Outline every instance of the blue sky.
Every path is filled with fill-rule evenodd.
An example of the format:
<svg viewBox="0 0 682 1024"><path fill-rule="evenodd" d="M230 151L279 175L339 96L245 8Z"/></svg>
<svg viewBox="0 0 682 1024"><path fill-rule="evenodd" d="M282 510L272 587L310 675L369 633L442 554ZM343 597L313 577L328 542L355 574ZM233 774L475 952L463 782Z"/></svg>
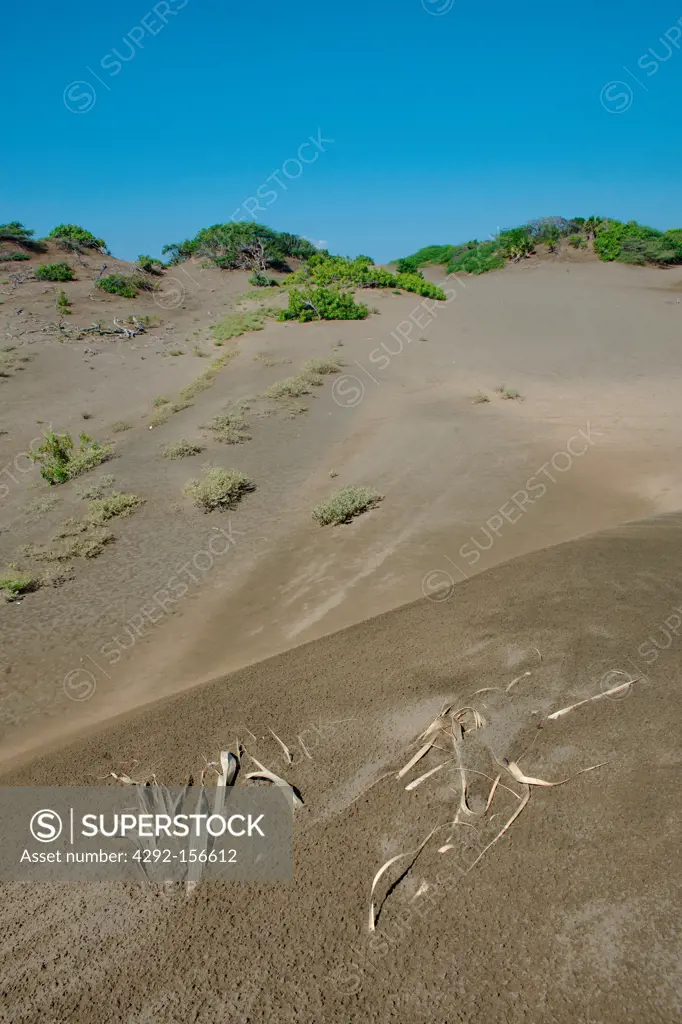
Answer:
<svg viewBox="0 0 682 1024"><path fill-rule="evenodd" d="M241 204L252 195L255 220L309 237L342 254L366 253L383 262L426 244L463 241L539 216L599 213L664 227L682 226L680 101L682 78L682 6L660 0L575 0L568 6L533 0L514 6L506 0L346 0L342 3L260 0L120 0L115 4L71 0L67 6L36 0L30 4L8 4L0 17L3 39L3 157L0 163L0 222L17 218L43 235L58 222L77 222L105 239L116 255L133 259L216 222L251 218ZM309 163L299 160L300 146L319 133L331 142L301 150Z"/></svg>

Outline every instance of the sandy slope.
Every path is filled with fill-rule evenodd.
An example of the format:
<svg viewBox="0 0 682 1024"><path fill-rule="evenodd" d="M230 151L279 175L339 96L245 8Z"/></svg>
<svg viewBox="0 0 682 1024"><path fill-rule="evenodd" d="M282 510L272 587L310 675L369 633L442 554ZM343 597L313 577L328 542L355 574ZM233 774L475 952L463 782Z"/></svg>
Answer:
<svg viewBox="0 0 682 1024"><path fill-rule="evenodd" d="M672 631L680 595L682 481L679 471L680 307L676 274L561 259L456 283L456 298L401 344L395 330L416 306L412 296L371 295L380 313L361 323L268 326L233 343L237 354L193 405L149 432L153 395L176 394L207 365L193 345L213 355L207 325L232 308L243 281L207 270L159 328L132 342L60 343L19 311L55 301L37 285L19 282L1 307L3 329L33 360L2 380L1 455L8 465L37 432L36 419L78 432L85 410L91 435L116 441L115 484L147 499L141 511L115 527L117 541L95 562L77 565L73 581L0 607L4 784L91 783L124 766L180 783L240 735L260 760L285 770L268 726L293 746L302 734L311 754L286 770L305 798L295 826L295 882L287 889L203 885L192 897L122 886L4 887L0 1019L15 1022L361 1022L672 1021L679 1016L679 640ZM497 761L520 757L527 773L556 780L597 762L612 762L555 790L537 790L511 832L466 876L482 840L465 836L447 858L430 846L382 905L378 937L367 943L369 880L385 858L415 847L434 825L452 817L457 777L447 769L411 794L383 774L404 764L416 736L447 701L474 701L489 723L468 747L469 767L490 775ZM249 415L252 441L226 448L201 429L214 415L297 370L305 358L336 353L345 361L343 376L316 390L296 417L257 398ZM74 483L50 491L31 473L19 473L0 507L2 565L26 542L40 543L83 506ZM200 514L181 498L182 485L202 460L167 463L159 446L180 437L204 438L211 462L247 471L258 487L230 517ZM380 507L344 529L319 529L309 512L334 486L370 483L386 495ZM152 628L139 629L139 613L213 537L217 526L231 542ZM599 701L539 729L543 715L612 684L614 671L642 676L626 699ZM74 290L74 321L128 312L125 303L91 293L92 264ZM500 825L512 814L514 798L501 789L493 809ZM524 401L501 401L493 389L502 382L521 391ZM478 807L491 783L471 777L471 800ZM510 694L470 695L522 676ZM58 503L37 518L27 507L48 494ZM111 434L114 419L129 419L131 430ZM135 312L160 312L147 297ZM471 404L480 388L492 401Z"/></svg>
<svg viewBox="0 0 682 1024"><path fill-rule="evenodd" d="M85 782L135 758L167 781L179 781L248 727L258 738L247 742L260 759L277 766L280 751L265 730L270 724L293 748L302 730L314 758L282 770L299 786L306 804L295 820L295 882L288 889L205 885L190 898L121 886L4 886L1 1006L9 1022L271 1021L482 1022L676 1020L680 1012L679 828L680 639L663 625L680 601L682 516L674 515L631 525L513 560L460 585L446 602L422 600L236 673L232 677L158 704L1 780L12 784ZM520 758L527 773L557 780L598 761L611 763L556 790L537 790L510 833L466 876L463 871L481 849L475 838L459 836L454 850L440 858L433 843L383 904L376 937L368 942L366 919L370 878L387 856L414 848L435 824L453 817L457 777L449 768L410 794L392 777L369 785L406 761L410 743L446 701L476 704L490 723L468 749L467 767L494 774L496 760ZM592 703L538 729L549 711L601 691L616 671L641 677L629 696ZM528 670L509 694L470 695L484 686L504 686ZM516 803L500 790L497 823L505 822ZM490 783L470 776L472 804L486 796ZM437 751L421 764L430 768L445 756ZM423 882L432 888L415 900Z"/></svg>
<svg viewBox="0 0 682 1024"><path fill-rule="evenodd" d="M164 324L140 339L96 343L97 357L83 355L91 342L60 343L29 331L21 345L34 359L4 384L2 455L8 464L39 430L35 419L116 442L117 457L104 468L116 475L116 486L147 499L140 512L115 526L116 542L93 564L79 560L74 581L0 608L5 644L0 656L5 685L0 696L6 758L131 707L296 645L453 583L518 554L623 521L678 508L682 505L677 453L682 439L677 412L680 370L677 274L571 261L568 257L454 283L454 299L405 341L396 331L416 305L413 296L371 295L381 313L363 322L293 325L271 324L230 344L238 353L207 391L160 428L147 429L154 395L173 397L209 363L192 352L195 344L213 356L207 325L235 306L230 296L245 286L244 276L192 269L196 280L170 318L149 296L137 304L94 293L86 281L74 285L74 322L135 311L160 313ZM292 418L274 402L249 414L252 441L232 448L218 443L201 428L217 413L297 370L307 357L334 352L345 361L344 374L304 400L309 411ZM50 490L32 473L17 474L3 503L0 554L4 563L17 560L22 543L43 543L65 517L83 514L76 483ZM229 517L232 538L221 558L201 554L228 517L204 516L181 498L182 485L205 460L247 471L259 488ZM387 496L377 511L342 530L320 530L309 510L334 487L349 483L370 484ZM22 304L54 301L26 282L5 303L8 333L19 331ZM184 436L207 443L206 456L170 463L161 457L161 445ZM160 606L157 596L181 570L187 590L182 600ZM35 522L25 510L47 494L58 502ZM524 402L500 400L493 389L502 382L521 391ZM129 420L132 429L112 435L113 419ZM481 388L492 400L475 406L470 397ZM88 701L69 700L64 682L77 697L97 687ZM81 273L95 277L97 263Z"/></svg>

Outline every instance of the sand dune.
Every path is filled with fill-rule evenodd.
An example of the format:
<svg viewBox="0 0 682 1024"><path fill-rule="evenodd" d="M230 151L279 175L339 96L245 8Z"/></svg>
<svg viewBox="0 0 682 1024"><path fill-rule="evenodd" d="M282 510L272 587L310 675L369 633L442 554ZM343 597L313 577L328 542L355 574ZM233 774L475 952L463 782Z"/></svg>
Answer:
<svg viewBox="0 0 682 1024"><path fill-rule="evenodd" d="M292 745L304 729L313 755L285 769L306 800L295 824L295 881L289 889L207 885L190 897L109 886L4 887L3 1004L7 1020L148 1021L198 1020L374 1021L672 1021L679 1014L679 818L680 636L673 610L681 604L682 516L676 514L631 524L513 560L456 587L447 601L422 600L157 704L2 779L5 784L86 783L135 758L166 781L180 781L246 728L257 736L257 757L276 765L279 753L267 726ZM471 751L478 769L493 773L496 761L518 759L530 775L559 779L598 761L611 763L556 790L537 790L514 828L469 875L461 874L478 849L464 840L446 859L431 845L382 906L377 933L368 941L366 918L370 879L386 857L414 847L456 805L456 777L446 772L408 794L394 777L370 784L405 762L410 743L446 702L475 703L490 722ZM623 698L594 701L550 724L547 714L634 676L640 678ZM522 676L510 693L469 696L478 688L504 686ZM508 817L514 800L503 793L498 822ZM413 900L437 875L440 888ZM436 751L425 758L424 771L444 756ZM471 783L474 800L490 787Z"/></svg>
<svg viewBox="0 0 682 1024"><path fill-rule="evenodd" d="M235 356L196 402L150 432L147 420L154 393L177 393L203 366L167 356L177 330L206 344L207 323L234 307L218 272L208 272L166 336L98 347L97 372L76 348L32 335L33 363L3 386L3 456L8 458L37 432L24 413L39 404L42 419L76 432L86 407L99 438L119 414L132 421L107 468L146 504L117 528L117 543L70 581L2 607L2 785L95 784L122 770L180 785L239 737L259 760L285 774L304 796L294 826L295 879L290 887L202 884L192 893L111 884L3 885L0 1021L29 1022L368 1022L670 1022L680 1015L679 819L682 520L679 323L675 273L591 264L567 256L465 281L455 301L399 348L393 328L408 319L414 297L376 296L378 314L363 322L274 325L233 342ZM417 847L435 825L451 819L459 799L457 765L450 763L412 792L395 777L421 731L449 703L475 706L487 723L466 742L471 807L479 812L505 759L541 779L560 780L594 764L607 764L556 789L534 788L522 815L471 871L467 869L518 804L502 787L478 832L463 827L447 855L430 842L403 879L396 868L379 884L377 932L367 933L370 880L388 858ZM305 400L306 412L252 416L250 442L228 447L207 439L201 424L294 371L310 355L342 356L343 373ZM258 487L231 516L205 515L181 502L182 484L195 469L159 458L160 444L201 435L212 460L248 472ZM20 473L3 506L2 558L83 508L74 483L57 488L59 504L34 521L25 509L44 493L34 475ZM217 525L228 540L181 602L142 633L135 618L180 566L208 547ZM338 482L374 485L386 496L380 506L346 528L320 529L309 512L331 489ZM586 704L553 722L547 715L634 678L627 691ZM19 296L2 312L9 330L20 324ZM298 753L286 766L271 729ZM419 763L425 773L445 757L434 748ZM503 400L494 389L504 382L524 399ZM110 402L125 390L125 409ZM480 389L491 401L471 403Z"/></svg>

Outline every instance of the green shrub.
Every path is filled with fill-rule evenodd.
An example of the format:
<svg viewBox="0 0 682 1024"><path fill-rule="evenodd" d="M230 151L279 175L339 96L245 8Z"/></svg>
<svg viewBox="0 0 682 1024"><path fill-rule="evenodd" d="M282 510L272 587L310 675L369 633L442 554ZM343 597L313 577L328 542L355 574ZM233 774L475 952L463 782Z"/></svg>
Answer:
<svg viewBox="0 0 682 1024"><path fill-rule="evenodd" d="M160 260L147 255L140 255L138 258L137 263L142 270L146 272L158 275L163 274L164 263Z"/></svg>
<svg viewBox="0 0 682 1024"><path fill-rule="evenodd" d="M524 226L506 231L500 234L498 247L500 252L509 259L517 260L521 258L527 257L534 252L534 244L528 229Z"/></svg>
<svg viewBox="0 0 682 1024"><path fill-rule="evenodd" d="M325 501L321 503L313 509L312 516L320 525L337 525L349 522L355 517L370 509L383 500L383 496L370 488L349 486L336 491Z"/></svg>
<svg viewBox="0 0 682 1024"><path fill-rule="evenodd" d="M568 244L576 249L583 249L587 248L587 242L583 235L578 234L574 234L568 237Z"/></svg>
<svg viewBox="0 0 682 1024"><path fill-rule="evenodd" d="M57 308L59 313L63 315L71 315L71 303L66 294L62 289L58 294L57 299Z"/></svg>
<svg viewBox="0 0 682 1024"><path fill-rule="evenodd" d="M41 476L52 485L59 484L85 473L110 458L115 450L112 444L101 445L82 432L79 437L79 446L76 450L73 440L69 434L58 434L51 430L44 435L43 443L28 453L30 458L40 466Z"/></svg>
<svg viewBox="0 0 682 1024"><path fill-rule="evenodd" d="M235 506L241 499L244 494L255 489L254 485L248 477L239 471L214 467L207 469L202 479L192 479L188 481L183 490L183 494L191 499L197 507L203 508L207 512L217 509L229 509Z"/></svg>
<svg viewBox="0 0 682 1024"><path fill-rule="evenodd" d="M284 232L280 233L252 221L220 224L201 230L194 238L164 246L162 252L170 255L170 264L176 264L194 256L210 259L223 269L247 269L261 272L270 267L283 267L287 257L306 259L317 251L313 245L298 236Z"/></svg>
<svg viewBox="0 0 682 1024"><path fill-rule="evenodd" d="M0 253L0 261L13 262L30 260L31 256L27 253L16 251L5 253Z"/></svg>
<svg viewBox="0 0 682 1024"><path fill-rule="evenodd" d="M259 271L255 271L249 279L249 284L255 287L269 287L278 286L278 282L277 279L268 277Z"/></svg>
<svg viewBox="0 0 682 1024"><path fill-rule="evenodd" d="M72 251L79 251L83 249L93 249L105 253L107 252L106 244L103 239L95 237L92 233L77 225L69 224L60 224L49 233L48 238L56 240L58 247Z"/></svg>
<svg viewBox="0 0 682 1024"><path fill-rule="evenodd" d="M0 241L18 244L24 244L30 246L33 240L34 230L25 228L24 225L17 221L13 221L5 224L0 224Z"/></svg>
<svg viewBox="0 0 682 1024"><path fill-rule="evenodd" d="M74 280L75 274L72 268L66 263L60 262L61 263L46 264L40 265L35 268L36 277L42 280L63 282Z"/></svg>
<svg viewBox="0 0 682 1024"><path fill-rule="evenodd" d="M418 271L402 272L396 275L376 266L369 261L369 257L361 257L351 260L341 257L315 253L299 271L288 278L286 284L324 287L331 285L352 288L380 288L393 289L398 288L443 301L446 297L444 292L438 286L426 281ZM351 317L334 317L347 319Z"/></svg>
<svg viewBox="0 0 682 1024"><path fill-rule="evenodd" d="M320 319L329 320L355 320L367 318L368 312L367 305L355 303L352 293L342 291L338 288L319 287L302 290L290 289L288 308L279 313L278 320L296 320L300 322L307 322Z"/></svg>
<svg viewBox="0 0 682 1024"><path fill-rule="evenodd" d="M124 517L129 515L144 502L142 498L130 493L117 492L108 496L91 500L88 505L88 512L87 517L89 522L95 525L100 525L109 520L116 517Z"/></svg>
<svg viewBox="0 0 682 1024"><path fill-rule="evenodd" d="M623 223L615 221L603 221L599 225L594 238L594 250L602 261L615 261L639 265L652 264L662 266L682 263L682 231L674 229L664 232L633 222Z"/></svg>
<svg viewBox="0 0 682 1024"><path fill-rule="evenodd" d="M96 286L100 289L112 294L116 294L128 298L133 298L137 296L137 287L131 278L118 274L114 274L99 278L96 282Z"/></svg>

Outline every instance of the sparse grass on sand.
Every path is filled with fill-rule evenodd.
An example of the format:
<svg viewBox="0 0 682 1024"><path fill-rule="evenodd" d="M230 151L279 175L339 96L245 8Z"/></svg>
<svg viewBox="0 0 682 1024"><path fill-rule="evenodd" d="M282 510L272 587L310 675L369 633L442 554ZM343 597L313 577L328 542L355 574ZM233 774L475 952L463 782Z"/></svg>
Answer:
<svg viewBox="0 0 682 1024"><path fill-rule="evenodd" d="M95 525L100 525L113 518L120 517L125 517L132 514L145 500L132 493L116 492L107 497L95 499L89 502L87 517L88 521Z"/></svg>
<svg viewBox="0 0 682 1024"><path fill-rule="evenodd" d="M39 520L51 510L57 502L56 498L46 497L35 501L24 507L23 512L29 519L30 521L35 522Z"/></svg>
<svg viewBox="0 0 682 1024"><path fill-rule="evenodd" d="M309 359L304 363L302 368L304 372L320 375L324 375L338 373L341 369L343 365L342 361L335 358L328 357L326 358L313 358Z"/></svg>
<svg viewBox="0 0 682 1024"><path fill-rule="evenodd" d="M212 336L216 342L222 343L249 332L262 330L267 318L277 316L280 311L276 308L264 306L257 310L232 314L227 316L212 326L211 331Z"/></svg>
<svg viewBox="0 0 682 1024"><path fill-rule="evenodd" d="M506 400L518 400L522 399L522 395L517 389L508 387L503 384L495 389L497 394L502 398Z"/></svg>
<svg viewBox="0 0 682 1024"><path fill-rule="evenodd" d="M473 395L472 400L472 404L481 404L490 402L490 398L485 392L479 391Z"/></svg>
<svg viewBox="0 0 682 1024"><path fill-rule="evenodd" d="M300 374L296 376L284 379L273 384L267 389L265 393L268 398L278 399L296 398L308 393L309 395L312 382L304 376Z"/></svg>
<svg viewBox="0 0 682 1024"><path fill-rule="evenodd" d="M313 518L321 525L337 525L349 522L355 517L369 510L383 500L383 496L371 488L347 486L335 492L327 499L315 507L312 512Z"/></svg>
<svg viewBox="0 0 682 1024"><path fill-rule="evenodd" d="M169 404L170 403L170 399L164 396L157 396L153 399L152 404L155 408L159 408Z"/></svg>
<svg viewBox="0 0 682 1024"><path fill-rule="evenodd" d="M132 428L132 425L122 420L118 420L113 423L111 428L114 433L119 433L124 432Z"/></svg>
<svg viewBox="0 0 682 1024"><path fill-rule="evenodd" d="M108 490L115 483L115 477L111 474L105 474L89 485L84 487L77 486L76 490L80 497L84 499L91 500L103 498Z"/></svg>
<svg viewBox="0 0 682 1024"><path fill-rule="evenodd" d="M180 441L165 446L164 451L164 457L171 460L175 460L193 456L201 453L205 450L205 446L200 444L181 439Z"/></svg>
<svg viewBox="0 0 682 1024"><path fill-rule="evenodd" d="M81 532L76 536L63 533L54 537L61 542L52 546L26 545L21 550L22 556L43 562L58 562L67 561L74 558L94 558L100 555L107 544L114 540L113 534L106 530L99 530L85 535Z"/></svg>
<svg viewBox="0 0 682 1024"><path fill-rule="evenodd" d="M245 442L251 439L251 436L248 432L248 424L241 415L233 413L227 413L225 414L216 416L212 422L206 425L203 429L211 430L215 435L217 440L229 444L237 444Z"/></svg>
<svg viewBox="0 0 682 1024"><path fill-rule="evenodd" d="M205 475L200 479L195 478L188 481L183 489L183 494L191 499L197 507L202 508L206 513L216 509L228 509L234 507L241 499L244 494L255 489L254 485L248 477L239 471L225 469L217 467L205 468Z"/></svg>
<svg viewBox="0 0 682 1024"><path fill-rule="evenodd" d="M171 414L171 410L170 406L164 406L160 408L149 417L149 427L157 427L166 423L170 418Z"/></svg>
<svg viewBox="0 0 682 1024"><path fill-rule="evenodd" d="M194 397L201 392L211 387L220 371L237 353L236 350L230 350L212 362L208 368L198 377L193 381L182 389L180 393L182 400L186 401Z"/></svg>

